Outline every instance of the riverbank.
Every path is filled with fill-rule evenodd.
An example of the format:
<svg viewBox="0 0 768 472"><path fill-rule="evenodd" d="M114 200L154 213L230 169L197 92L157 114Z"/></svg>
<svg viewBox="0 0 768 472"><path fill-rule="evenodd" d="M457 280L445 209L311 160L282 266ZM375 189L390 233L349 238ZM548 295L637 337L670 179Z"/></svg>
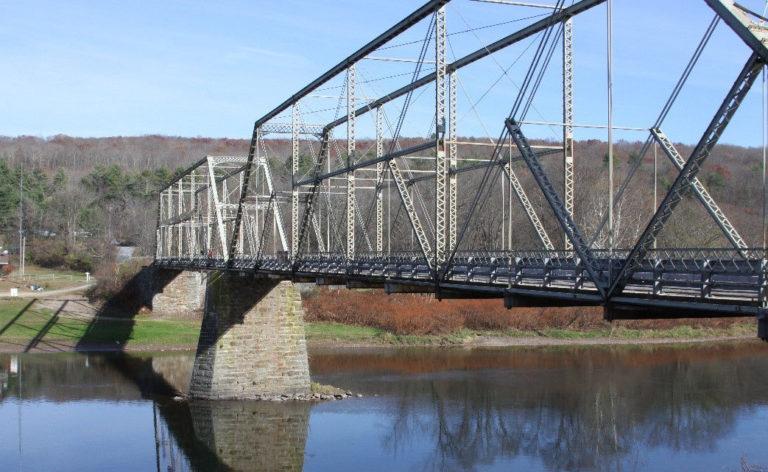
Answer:
<svg viewBox="0 0 768 472"><path fill-rule="evenodd" d="M56 300L0 300L0 352L127 351L135 352L150 351L195 350L200 327L200 319L158 319L150 313L142 313L132 317L96 316L98 310L82 298L69 297ZM682 326L666 329L634 329L618 326L597 329L487 330L459 329L447 334L431 335L398 335L384 329L327 322L306 322L307 343L312 347L395 347L418 346L488 347L579 345L593 345L685 343L720 341L744 341L756 339L754 322L736 323L724 328Z"/></svg>

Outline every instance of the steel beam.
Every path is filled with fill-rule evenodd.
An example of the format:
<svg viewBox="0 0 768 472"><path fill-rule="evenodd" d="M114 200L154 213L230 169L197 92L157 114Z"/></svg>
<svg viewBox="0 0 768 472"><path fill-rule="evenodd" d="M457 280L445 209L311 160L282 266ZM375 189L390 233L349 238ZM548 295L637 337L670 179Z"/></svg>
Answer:
<svg viewBox="0 0 768 472"><path fill-rule="evenodd" d="M294 182L299 171L300 148L299 133L299 116L298 101L291 106L292 123L291 144L291 181ZM291 259L294 260L299 250L299 238L298 234L299 228L299 196L297 187L292 186L291 193L291 252L290 250Z"/></svg>
<svg viewBox="0 0 768 472"><path fill-rule="evenodd" d="M435 139L430 141L397 151L365 161L360 161L354 164L350 165L308 178L294 183L295 188L296 187L319 183L332 177L344 174L350 171L369 167L382 162L390 161L396 158L405 156L428 149L434 149L436 143Z"/></svg>
<svg viewBox="0 0 768 472"><path fill-rule="evenodd" d="M747 257L747 251L748 247L746 243L733 225L711 196L700 180L697 177L692 179L691 184L695 194L713 219L721 229L728 240L740 253L743 257ZM685 164L685 161L668 137L659 128L651 129L651 133L656 141L661 147L663 151L678 171L682 170Z"/></svg>
<svg viewBox="0 0 768 472"><path fill-rule="evenodd" d="M355 64L351 64L347 70L347 78L346 82L347 98L347 167L350 168L355 162L356 145L355 132L356 118L354 114L355 104L355 90L356 84ZM355 194L355 169L351 169L347 173L346 218L346 256L348 261L355 260L355 219L356 215Z"/></svg>
<svg viewBox="0 0 768 472"><path fill-rule="evenodd" d="M608 293L609 298L622 292L627 280L653 246L654 242L679 204L714 147L756 79L764 65L757 54L753 53L745 65L690 157L665 196L656 212L621 267Z"/></svg>
<svg viewBox="0 0 768 472"><path fill-rule="evenodd" d="M448 135L449 143L448 147L449 165L448 202L448 211L449 215L448 228L448 250L452 252L455 248L457 240L457 219L458 179L457 166L458 168L458 146L457 142L458 138L457 130L458 110L457 100L458 78L458 73L454 71L449 77L449 107Z"/></svg>
<svg viewBox="0 0 768 472"><path fill-rule="evenodd" d="M607 284L599 265L578 228L566 210L564 205L543 169L536 154L531 147L519 126L511 117L505 121L507 129L530 170L532 175L538 184L563 230L569 238L576 252L601 296L605 299Z"/></svg>
<svg viewBox="0 0 768 472"><path fill-rule="evenodd" d="M537 214L518 178L508 162L503 167L505 173L512 187L517 198L524 210L529 221L533 226L540 241L547 250L555 250L554 246L540 219Z"/></svg>
<svg viewBox="0 0 768 472"><path fill-rule="evenodd" d="M316 89L347 69L351 65L356 63L363 58L434 12L437 7L447 4L450 0L430 0L392 27L346 58L296 93L258 120L255 126L260 126L290 108L296 102L305 97Z"/></svg>
<svg viewBox="0 0 768 472"><path fill-rule="evenodd" d="M607 1L605 0L581 0L568 7L558 11L518 31L506 36L467 55L451 63L446 65L446 73L450 74L513 44L530 37L566 19L581 13ZM435 81L436 73L432 72L415 81L410 83L375 100L356 110L354 115L359 116L400 97L410 92ZM333 128L342 124L346 121L347 117L341 117L327 124L325 128Z"/></svg>
<svg viewBox="0 0 768 472"><path fill-rule="evenodd" d="M305 236L310 219L313 215L315 198L322 180L314 178L312 188L307 196L304 215L301 224L299 235L299 251L301 251L301 246ZM321 138L321 144L317 159L315 160L313 172L315 177L318 175L323 164L328 157L330 141L330 134L327 129ZM328 250L331 250L330 238L328 244ZM295 184L295 189L298 190L298 184Z"/></svg>
<svg viewBox="0 0 768 472"><path fill-rule="evenodd" d="M230 251L227 250L226 230L223 219L218 191L214 177L214 167L212 161L208 160L209 184L213 200L213 205L221 248L224 261L230 260ZM209 206L211 203L209 200Z"/></svg>
<svg viewBox="0 0 768 472"><path fill-rule="evenodd" d="M435 153L435 235L434 269L439 271L444 263L446 258L447 229L448 213L447 209L448 165L445 140L446 122L446 40L445 7L440 7L435 14L435 57L436 69L435 82L436 86L435 103L435 121L437 142Z"/></svg>
<svg viewBox="0 0 768 472"><path fill-rule="evenodd" d="M425 258L428 265L432 268L433 259L432 250L428 239L418 216L414 205L408 190L407 185L396 161L393 159L388 161L391 176L395 183L399 193L404 208L411 223L412 228L416 235L421 251Z"/></svg>
<svg viewBox="0 0 768 472"><path fill-rule="evenodd" d="M563 79L563 138L564 202L566 211L573 219L574 203L574 156L573 119L574 115L573 106L573 22L570 18L563 22L563 63L562 67ZM566 234L564 244L565 250L571 250L573 246Z"/></svg>
<svg viewBox="0 0 768 472"><path fill-rule="evenodd" d="M376 164L376 188L375 192L376 232L376 253L383 253L383 234L384 230L383 217L383 201L381 184L383 180L384 163L380 162ZM383 110L381 107L376 110L375 120L376 134L376 157L381 158L384 154L383 117Z"/></svg>
<svg viewBox="0 0 768 472"><path fill-rule="evenodd" d="M265 158L262 162L265 181L270 195L270 201L274 200L274 207L273 211L274 215L273 219L280 239L282 250L286 252L289 252L289 247L281 211L276 198L277 193L274 185L269 161Z"/></svg>
<svg viewBox="0 0 768 472"><path fill-rule="evenodd" d="M768 63L768 48L765 43L768 39L768 28L764 25L753 22L745 11L737 6L733 0L704 0L715 12L764 63Z"/></svg>

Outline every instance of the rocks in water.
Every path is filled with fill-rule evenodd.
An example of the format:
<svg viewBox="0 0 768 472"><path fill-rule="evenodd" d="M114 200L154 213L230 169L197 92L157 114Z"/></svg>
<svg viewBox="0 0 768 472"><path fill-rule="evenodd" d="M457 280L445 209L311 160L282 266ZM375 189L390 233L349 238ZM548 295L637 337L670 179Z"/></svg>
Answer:
<svg viewBox="0 0 768 472"><path fill-rule="evenodd" d="M363 394L355 394L350 391L343 391L335 389L334 393L326 393L314 392L307 394L296 394L290 395L286 394L276 395L271 395L258 396L252 400L259 401L281 402L292 401L330 401L341 400L349 398L362 398Z"/></svg>

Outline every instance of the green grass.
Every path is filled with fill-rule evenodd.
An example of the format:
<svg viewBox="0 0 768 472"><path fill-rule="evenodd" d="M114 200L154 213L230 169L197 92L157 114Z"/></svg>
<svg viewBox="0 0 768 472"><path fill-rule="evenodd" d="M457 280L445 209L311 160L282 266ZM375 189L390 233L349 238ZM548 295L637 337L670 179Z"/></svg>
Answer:
<svg viewBox="0 0 768 472"><path fill-rule="evenodd" d="M315 322L306 324L307 340L312 341L329 342L366 343L388 345L461 345L483 336L517 338L544 338L564 340L585 340L601 338L609 338L621 340L656 339L699 339L721 337L754 336L755 328L753 323L735 324L729 328L722 329L681 326L668 329L630 329L619 327L612 329L575 330L561 329L547 329L536 331L508 330L500 331L480 331L463 329L453 333L441 335L396 335L377 328L345 325L335 323Z"/></svg>
<svg viewBox="0 0 768 472"><path fill-rule="evenodd" d="M460 330L454 333L442 335L399 335L377 328L326 322L312 322L305 325L307 341L333 342L334 341L352 343L367 343L387 345L432 345L461 344L474 336L473 332L469 330Z"/></svg>
<svg viewBox="0 0 768 472"><path fill-rule="evenodd" d="M47 290L52 290L83 285L85 282L85 273L64 269L53 269L45 268L33 265L27 265L25 269L25 275L30 277L25 278L23 285L21 280L17 278L19 271L14 272L10 277L0 281L0 293L6 294L10 288L20 286L23 291L28 284L37 284L42 286Z"/></svg>
<svg viewBox="0 0 768 472"><path fill-rule="evenodd" d="M133 319L102 319L93 324L89 320L72 317L64 313L55 320L53 310L41 307L36 303L28 307L29 301L19 300L2 300L0 304L0 343L9 342L26 345L37 337L39 341L57 341L75 345L79 342L105 344L124 344L130 347L169 345L195 347L199 332L199 321L191 320L161 320L138 316Z"/></svg>

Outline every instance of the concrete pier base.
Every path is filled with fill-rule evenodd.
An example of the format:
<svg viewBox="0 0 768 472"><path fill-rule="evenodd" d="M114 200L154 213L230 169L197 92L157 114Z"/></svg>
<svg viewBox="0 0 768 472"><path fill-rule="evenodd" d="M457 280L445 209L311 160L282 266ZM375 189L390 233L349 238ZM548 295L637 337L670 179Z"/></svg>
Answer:
<svg viewBox="0 0 768 472"><path fill-rule="evenodd" d="M209 399L250 399L268 396L307 394L311 391L303 316L300 295L291 281L278 282L266 279L256 280L227 273L212 273L208 279L205 308L189 391L190 397Z"/></svg>
<svg viewBox="0 0 768 472"><path fill-rule="evenodd" d="M200 272L173 270L167 269L154 269L152 276L152 294L151 304L153 312L160 315L193 315L202 311L205 294L205 283L206 277Z"/></svg>

